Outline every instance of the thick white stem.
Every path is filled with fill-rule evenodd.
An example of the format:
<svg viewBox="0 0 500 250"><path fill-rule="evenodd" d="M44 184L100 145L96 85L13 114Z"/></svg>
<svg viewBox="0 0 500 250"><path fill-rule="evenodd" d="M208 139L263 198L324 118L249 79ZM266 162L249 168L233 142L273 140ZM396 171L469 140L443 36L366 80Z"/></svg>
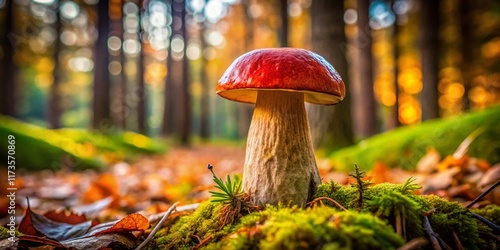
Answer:
<svg viewBox="0 0 500 250"><path fill-rule="evenodd" d="M243 189L250 194L253 202L267 204L290 203L303 206L312 196L316 187L321 181L314 156L308 122L304 104L304 94L297 92L275 91L259 91L255 108L247 140L246 155L243 178Z"/></svg>

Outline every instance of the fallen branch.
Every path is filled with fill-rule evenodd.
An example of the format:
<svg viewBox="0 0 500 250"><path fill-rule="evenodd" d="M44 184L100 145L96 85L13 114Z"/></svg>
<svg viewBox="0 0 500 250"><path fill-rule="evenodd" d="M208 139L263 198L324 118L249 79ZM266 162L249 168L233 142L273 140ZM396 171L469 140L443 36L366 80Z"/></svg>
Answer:
<svg viewBox="0 0 500 250"><path fill-rule="evenodd" d="M420 249L424 246L428 244L428 240L423 237L419 237L411 240L396 250L409 250Z"/></svg>
<svg viewBox="0 0 500 250"><path fill-rule="evenodd" d="M473 213L472 212L472 217L483 223L494 230L494 233L500 232L500 226L497 225L485 218L477 214Z"/></svg>
<svg viewBox="0 0 500 250"><path fill-rule="evenodd" d="M466 206L466 208L470 208L476 203L486 196L487 194L493 190L498 186L500 185L500 180L498 180L498 181L486 190L470 203Z"/></svg>
<svg viewBox="0 0 500 250"><path fill-rule="evenodd" d="M434 233L427 216L423 216L424 224L424 226L431 241L432 246L434 250L442 250L442 248L439 243L436 236L438 234Z"/></svg>
<svg viewBox="0 0 500 250"><path fill-rule="evenodd" d="M179 202L176 202L171 206L159 222L151 232L146 239L146 240L141 243L136 249L136 250L140 250L141 249L149 243L153 238L157 231L161 228L163 224L171 213L174 211L176 207Z"/></svg>

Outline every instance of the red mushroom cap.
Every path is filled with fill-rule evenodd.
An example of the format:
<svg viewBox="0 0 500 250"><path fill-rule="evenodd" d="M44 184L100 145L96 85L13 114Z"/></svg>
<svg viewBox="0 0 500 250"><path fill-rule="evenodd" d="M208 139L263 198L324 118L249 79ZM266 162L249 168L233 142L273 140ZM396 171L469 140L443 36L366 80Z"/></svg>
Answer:
<svg viewBox="0 0 500 250"><path fill-rule="evenodd" d="M216 88L216 93L225 98L241 102L252 103L256 103L257 93L258 90L270 90L293 91L304 92L305 96L305 101L312 103L326 105L339 103L345 97L345 88L344 83L336 70L324 58L317 54L308 50L292 48L271 48L254 50L242 55L231 64L220 79Z"/></svg>

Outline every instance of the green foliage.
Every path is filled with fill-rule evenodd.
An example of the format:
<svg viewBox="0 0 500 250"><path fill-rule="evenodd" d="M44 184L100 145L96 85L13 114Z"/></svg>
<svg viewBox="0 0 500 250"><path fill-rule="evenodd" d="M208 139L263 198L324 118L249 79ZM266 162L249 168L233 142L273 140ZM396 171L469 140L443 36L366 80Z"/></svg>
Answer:
<svg viewBox="0 0 500 250"><path fill-rule="evenodd" d="M20 122L10 118L0 116L0 146L0 157L6 159L7 157L7 136L12 134L15 138L16 146L15 152L16 162L16 167L30 169L28 170L58 169L62 166L66 166L73 167L77 169L100 168L104 166L103 162L86 155L79 144L66 137L62 136L51 130L44 129L40 127Z"/></svg>
<svg viewBox="0 0 500 250"><path fill-rule="evenodd" d="M223 192L212 191L208 191L212 196L211 202L219 202L225 204L232 205L234 206L238 200L241 200L244 194L241 186L242 184L241 179L237 176L235 176L235 180L233 182L228 174L226 182L224 182L221 178L217 177L213 170L213 166L208 163L208 169L212 172L214 182L216 183L215 187Z"/></svg>
<svg viewBox="0 0 500 250"><path fill-rule="evenodd" d="M145 136L131 132L124 132L107 134L96 131L90 131L79 129L68 129L50 130L37 126L21 122L11 118L0 116L0 137L5 139L9 135L14 135L16 139L16 154L23 157L16 157L16 166L32 170L36 170L51 169L56 170L62 167L69 167L77 169L100 168L104 167L105 163L108 158L119 159L139 154L161 153L165 151L163 144ZM0 156L6 157L7 153L7 139L0 141Z"/></svg>
<svg viewBox="0 0 500 250"><path fill-rule="evenodd" d="M424 234L423 233L421 219L421 215L423 212L420 205L410 197L396 190L390 190L379 196L373 196L372 199L367 202L367 210L380 217L390 222L394 228L398 227L396 219L397 216L401 216L402 224L400 225L403 229L402 235L403 234L409 238L413 238Z"/></svg>
<svg viewBox="0 0 500 250"><path fill-rule="evenodd" d="M450 246L454 245L452 232L454 231L459 237L465 249L484 249L479 246L478 222L475 219L471 217L471 212L457 202L451 202L434 195L427 195L429 196L424 196L428 202L432 205L434 212L429 217L431 225L435 232L439 234Z"/></svg>
<svg viewBox="0 0 500 250"><path fill-rule="evenodd" d="M368 187L373 184L369 181L367 181L363 180L366 174L364 171L360 172L358 167L355 163L355 172L354 172L348 175L356 179L356 183L351 184L351 186L356 188L357 190L357 196L356 200L357 208L362 208L363 206L363 194L368 188Z"/></svg>
<svg viewBox="0 0 500 250"><path fill-rule="evenodd" d="M489 220L495 224L498 225L500 225L500 206L496 205L489 205L479 209L473 209L472 212L477 214Z"/></svg>
<svg viewBox="0 0 500 250"><path fill-rule="evenodd" d="M471 217L471 213L457 202L449 202L436 196L415 195L411 192L419 188L414 182L414 178L410 178L403 184L382 183L364 190L363 195L365 201L363 209L359 209L357 202L358 186L344 186L331 182L319 186L314 198L328 197L342 204L349 211L339 211L337 206L324 199L325 206L319 205L307 208L280 206L267 206L264 210L256 211L241 217L236 224L229 224L221 229L219 222L226 206L223 202L205 202L191 215L182 217L170 228L157 234L157 244L160 249L191 249L196 246L202 249L395 249L404 244L403 235L408 241L414 238L427 236L422 225L422 216L427 213L432 228L449 246L456 247L453 236L453 231L457 234L465 249L494 249L498 246L494 240L480 238L480 235L491 235L491 231ZM474 211L488 218L498 218L499 207L497 205ZM217 177L217 185L227 187L228 183ZM399 214L401 227L397 229L397 215ZM363 176L359 171L353 174L358 177ZM396 230L400 230L401 235L396 234ZM203 239L203 244L198 246Z"/></svg>
<svg viewBox="0 0 500 250"><path fill-rule="evenodd" d="M403 240L396 234L384 222L369 214L350 211L341 212L329 207L318 207L310 209L268 207L266 210L250 215L256 221L255 214L264 219L250 227L243 227L229 237L224 238L224 241L207 246L207 249L314 249L395 249L403 244Z"/></svg>
<svg viewBox="0 0 500 250"><path fill-rule="evenodd" d="M234 230L235 225L229 225L221 230L219 226L219 218L221 213L222 205L220 204L208 202L203 202L196 210L193 214L181 217L168 231L166 235L164 231L159 231L157 234L157 244L160 249L190 249L199 244L198 239L202 240L208 237L215 241L219 240L230 232Z"/></svg>
<svg viewBox="0 0 500 250"><path fill-rule="evenodd" d="M407 194L411 192L413 192L417 190L423 188L419 185L412 182L416 181L416 179L415 177L411 176L402 186L399 191L403 194Z"/></svg>
<svg viewBox="0 0 500 250"><path fill-rule="evenodd" d="M331 181L331 182L324 184L318 186L315 194L313 198L325 197L329 197L341 204L343 206L347 208L353 207L356 199L357 193L357 189L353 187L349 186L345 186ZM324 201L324 205L325 204L332 207L337 207L329 201Z"/></svg>
<svg viewBox="0 0 500 250"><path fill-rule="evenodd" d="M468 154L475 157L483 158L491 162L500 162L500 128L497 121L500 121L500 106L496 106L486 110L455 117L439 119L424 122L418 125L401 127L392 131L377 135L361 142L354 146L345 148L334 152L330 155L331 162L336 170L350 171L353 161L367 168L371 168L376 162L382 162L391 167L399 166L405 169L414 169L421 157L426 154L427 148L433 147L442 155L449 155L453 153L463 140L479 127L483 127L485 129L483 133L475 139L469 148Z"/></svg>

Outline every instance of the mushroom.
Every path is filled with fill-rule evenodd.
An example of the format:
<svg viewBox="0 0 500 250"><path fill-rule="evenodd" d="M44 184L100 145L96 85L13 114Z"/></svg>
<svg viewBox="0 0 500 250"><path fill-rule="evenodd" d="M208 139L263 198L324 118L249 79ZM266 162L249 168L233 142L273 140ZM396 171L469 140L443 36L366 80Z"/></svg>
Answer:
<svg viewBox="0 0 500 250"><path fill-rule="evenodd" d="M216 93L227 99L247 103L256 103L248 134L243 177L243 189L251 196L251 202L276 205L280 203L304 206L312 197L316 188L321 182L314 155L304 101L315 104L330 105L339 103L345 97L345 87L341 78L332 65L319 55L308 50L291 48L270 48L251 51L237 58L229 67L220 79L216 88Z"/></svg>

